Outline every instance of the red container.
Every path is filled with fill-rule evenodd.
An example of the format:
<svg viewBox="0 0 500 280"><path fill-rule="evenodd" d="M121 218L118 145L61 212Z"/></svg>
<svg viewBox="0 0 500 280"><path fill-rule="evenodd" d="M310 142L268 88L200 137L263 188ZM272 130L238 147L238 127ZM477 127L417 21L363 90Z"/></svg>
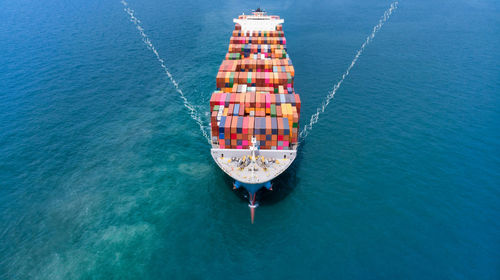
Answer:
<svg viewBox="0 0 500 280"><path fill-rule="evenodd" d="M238 115L240 116L244 116L245 110L245 104L244 102L240 102L239 105L239 111Z"/></svg>
<svg viewBox="0 0 500 280"><path fill-rule="evenodd" d="M216 104L220 95L219 93L215 92L214 92L211 97L210 102L210 107L212 110L213 106L218 105Z"/></svg>
<svg viewBox="0 0 500 280"><path fill-rule="evenodd" d="M300 114L301 103L299 94L295 94L294 92L293 97L294 95L296 105L295 106L297 109L297 113Z"/></svg>
<svg viewBox="0 0 500 280"><path fill-rule="evenodd" d="M231 139L236 139L236 135L237 131L236 132L237 126L238 118L237 116L233 116L231 120L231 128L230 133L231 131Z"/></svg>
<svg viewBox="0 0 500 280"><path fill-rule="evenodd" d="M271 122L272 124L271 118L270 116L266 116L265 118L266 124L266 135L271 135L272 133L272 129Z"/></svg>

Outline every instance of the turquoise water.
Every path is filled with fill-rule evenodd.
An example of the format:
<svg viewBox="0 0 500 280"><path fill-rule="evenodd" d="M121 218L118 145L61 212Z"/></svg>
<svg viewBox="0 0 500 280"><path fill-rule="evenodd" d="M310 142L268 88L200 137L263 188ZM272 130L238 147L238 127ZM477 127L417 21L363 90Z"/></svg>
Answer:
<svg viewBox="0 0 500 280"><path fill-rule="evenodd" d="M207 142L154 53L148 47L120 1L19 1L2 1L0 32L0 279L105 279L110 278L237 279L500 279L500 67L500 5L494 1L402 1L364 51L301 146L297 163L276 182L275 192L262 194L254 225L250 224L246 197L231 190L231 182L210 159ZM185 1L131 0L127 2L181 90L206 124L209 97L214 88L217 69L226 52L234 17L261 4L269 11L284 17L288 49L296 69L296 90L302 97L301 125L305 125L343 74L391 1L345 1L287 2Z"/></svg>

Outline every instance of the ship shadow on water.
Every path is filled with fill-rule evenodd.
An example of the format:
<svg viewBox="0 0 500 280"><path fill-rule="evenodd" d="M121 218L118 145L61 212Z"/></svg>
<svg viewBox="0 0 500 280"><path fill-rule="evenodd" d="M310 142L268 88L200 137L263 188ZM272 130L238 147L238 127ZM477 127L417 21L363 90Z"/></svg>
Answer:
<svg viewBox="0 0 500 280"><path fill-rule="evenodd" d="M290 167L284 172L279 176L272 181L272 191L265 189L261 190L257 196L260 206L273 205L278 203L283 200L294 191L300 182L300 178L296 175L299 169L302 162L302 154L301 149L298 149L296 158Z"/></svg>

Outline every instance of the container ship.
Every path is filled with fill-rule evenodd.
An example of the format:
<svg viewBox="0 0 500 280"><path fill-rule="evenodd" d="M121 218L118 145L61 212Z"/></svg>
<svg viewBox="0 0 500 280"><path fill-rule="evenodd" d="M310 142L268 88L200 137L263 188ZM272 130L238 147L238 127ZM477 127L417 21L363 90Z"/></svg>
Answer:
<svg viewBox="0 0 500 280"><path fill-rule="evenodd" d="M287 53L286 42L282 26L285 21L278 16L270 15L258 8L249 15L243 14L234 19L235 26L230 39L228 51L219 69L216 79L216 89L210 98L211 134L211 154L215 162L224 172L235 180L233 188L245 188L249 194L252 224L253 222L254 210L257 206L255 195L262 187L272 191L272 180L285 171L295 159L298 146L299 121L301 102L299 95L294 91L294 67Z"/></svg>

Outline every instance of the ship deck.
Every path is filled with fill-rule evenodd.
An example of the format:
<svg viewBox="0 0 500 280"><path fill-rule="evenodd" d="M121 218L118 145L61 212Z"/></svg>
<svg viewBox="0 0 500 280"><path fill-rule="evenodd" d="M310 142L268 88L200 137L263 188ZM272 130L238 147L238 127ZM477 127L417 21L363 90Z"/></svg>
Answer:
<svg viewBox="0 0 500 280"><path fill-rule="evenodd" d="M251 149L223 149L213 148L211 151L212 156L215 161L222 170L234 179L240 182L248 184L261 184L269 181L275 178L286 170L296 158L296 150L262 150L256 149L253 156Z"/></svg>

